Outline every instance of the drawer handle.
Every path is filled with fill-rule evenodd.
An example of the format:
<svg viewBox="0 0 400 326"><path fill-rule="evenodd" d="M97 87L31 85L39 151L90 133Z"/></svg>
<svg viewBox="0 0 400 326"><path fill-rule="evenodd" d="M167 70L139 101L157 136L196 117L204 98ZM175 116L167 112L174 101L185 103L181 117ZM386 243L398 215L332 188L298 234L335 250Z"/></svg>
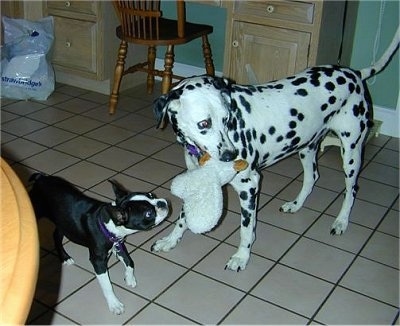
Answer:
<svg viewBox="0 0 400 326"><path fill-rule="evenodd" d="M65 47L70 48L71 46L71 42L67 41L65 43Z"/></svg>
<svg viewBox="0 0 400 326"><path fill-rule="evenodd" d="M266 9L267 13L271 14L275 11L275 7L272 5L268 5Z"/></svg>
<svg viewBox="0 0 400 326"><path fill-rule="evenodd" d="M232 43L232 46L236 48L239 46L239 42L236 40L235 39Z"/></svg>
<svg viewBox="0 0 400 326"><path fill-rule="evenodd" d="M65 7L70 7L71 5L70 1L66 1L65 3Z"/></svg>

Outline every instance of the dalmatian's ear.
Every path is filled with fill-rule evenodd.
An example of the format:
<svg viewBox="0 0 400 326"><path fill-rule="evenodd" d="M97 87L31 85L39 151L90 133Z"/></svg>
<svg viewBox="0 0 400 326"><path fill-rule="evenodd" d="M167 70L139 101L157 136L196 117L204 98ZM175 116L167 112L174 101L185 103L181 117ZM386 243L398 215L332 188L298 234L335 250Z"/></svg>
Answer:
<svg viewBox="0 0 400 326"><path fill-rule="evenodd" d="M213 82L214 87L220 91L225 103L227 107L230 107L231 103L231 86L233 83L230 79L226 78L218 77L214 77Z"/></svg>
<svg viewBox="0 0 400 326"><path fill-rule="evenodd" d="M166 121L168 104L169 102L169 94L166 94L162 95L153 102L153 112L157 121L157 124L156 129L160 128L160 126L164 126Z"/></svg>

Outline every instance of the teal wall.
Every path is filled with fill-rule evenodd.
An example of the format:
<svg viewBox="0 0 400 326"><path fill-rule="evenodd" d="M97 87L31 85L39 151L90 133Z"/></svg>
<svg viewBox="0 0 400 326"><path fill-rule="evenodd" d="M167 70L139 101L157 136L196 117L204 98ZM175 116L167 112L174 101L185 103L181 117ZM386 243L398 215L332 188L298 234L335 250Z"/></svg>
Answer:
<svg viewBox="0 0 400 326"><path fill-rule="evenodd" d="M213 32L209 37L215 69L222 72L223 68L224 45L225 37L226 9L210 5L199 4L186 2L186 17L188 21L196 23L201 23L210 25L214 28ZM175 47L175 61L181 63L200 67L204 67L204 60L202 54L202 46L201 39L197 39L187 44L178 46ZM173 1L163 0L161 6L163 12L163 16L167 18L172 18L176 19L176 3ZM157 58L163 58L166 49L160 47L157 51Z"/></svg>
<svg viewBox="0 0 400 326"><path fill-rule="evenodd" d="M351 68L360 69L368 66L372 63L374 43L379 20L381 1L360 0L359 4L351 60ZM399 93L399 76L400 72L399 63L399 50L388 66L379 74L376 77L375 83L371 84L373 80L372 78L368 80L368 84L374 105L388 108L395 109L397 104ZM376 61L380 58L390 43L396 30L399 25L399 1L387 0L385 3L382 22L380 44L376 56Z"/></svg>
<svg viewBox="0 0 400 326"><path fill-rule="evenodd" d="M356 17L349 17L349 19L356 19L356 25L350 65L352 68L359 69L369 66L371 63L375 37L378 24L381 1L373 0L360 0L358 10ZM194 22L210 24L214 27L214 31L209 37L212 49L215 67L217 71L223 71L223 64L225 35L226 9L214 6L195 3L186 2L187 19ZM377 75L375 83L369 86L374 104L378 106L395 109L397 104L399 92L399 50L384 71ZM385 8L383 16L382 32L380 44L376 58L378 60L389 44L399 23L399 0L385 0ZM176 47L175 52L175 58L176 62L182 63L199 67L203 67L204 63L203 59L199 52L201 49L201 40L197 40L185 45ZM164 16L170 18L176 18L176 5L174 1L162 0L162 8ZM165 50L160 48L156 57L163 58Z"/></svg>

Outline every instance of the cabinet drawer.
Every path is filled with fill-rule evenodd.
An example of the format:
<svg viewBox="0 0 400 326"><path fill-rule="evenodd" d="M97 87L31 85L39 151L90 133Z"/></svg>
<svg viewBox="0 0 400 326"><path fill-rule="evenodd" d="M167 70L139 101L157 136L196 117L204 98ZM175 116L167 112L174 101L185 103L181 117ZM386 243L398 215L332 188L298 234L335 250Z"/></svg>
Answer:
<svg viewBox="0 0 400 326"><path fill-rule="evenodd" d="M54 17L55 25L55 37L53 57L53 64L76 69L93 73L97 72L96 58L97 46L96 42L97 24L92 22L80 21L67 18L58 17Z"/></svg>
<svg viewBox="0 0 400 326"><path fill-rule="evenodd" d="M80 13L84 14L95 15L97 14L97 9L95 1L47 1L47 8L50 14L52 14L52 10L64 10L68 12Z"/></svg>
<svg viewBox="0 0 400 326"><path fill-rule="evenodd" d="M310 3L289 1L277 1L271 0L269 1L237 1L235 4L235 13L256 16L264 18L288 21L300 23L313 24L314 8L314 4Z"/></svg>

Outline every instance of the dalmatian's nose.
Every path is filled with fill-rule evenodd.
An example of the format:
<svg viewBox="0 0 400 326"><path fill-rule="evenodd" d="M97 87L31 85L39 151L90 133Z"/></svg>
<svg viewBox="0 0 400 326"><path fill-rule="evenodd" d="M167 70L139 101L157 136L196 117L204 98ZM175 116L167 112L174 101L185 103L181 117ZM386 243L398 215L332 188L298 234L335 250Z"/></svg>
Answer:
<svg viewBox="0 0 400 326"><path fill-rule="evenodd" d="M235 160L238 155L238 151L233 151L225 150L222 154L219 161L228 162Z"/></svg>

